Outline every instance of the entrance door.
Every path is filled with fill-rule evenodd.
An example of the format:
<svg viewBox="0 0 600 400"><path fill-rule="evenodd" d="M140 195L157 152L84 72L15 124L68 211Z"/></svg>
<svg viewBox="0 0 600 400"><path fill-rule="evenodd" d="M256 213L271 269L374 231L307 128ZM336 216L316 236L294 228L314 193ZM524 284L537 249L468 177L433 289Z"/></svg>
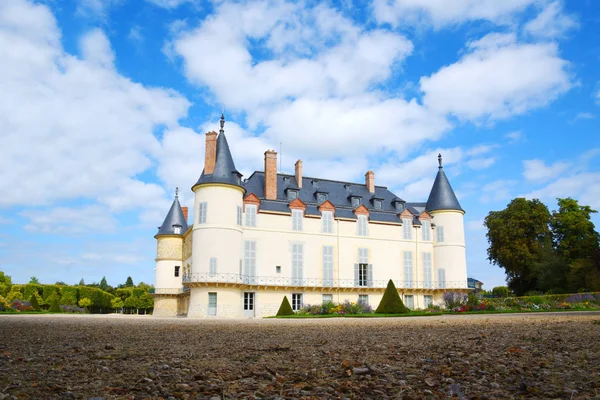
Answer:
<svg viewBox="0 0 600 400"><path fill-rule="evenodd" d="M217 293L208 293L209 297L208 314L210 316L216 316L217 314Z"/></svg>
<svg viewBox="0 0 600 400"><path fill-rule="evenodd" d="M244 292L244 316L249 318L253 318L255 315L255 293L253 292Z"/></svg>

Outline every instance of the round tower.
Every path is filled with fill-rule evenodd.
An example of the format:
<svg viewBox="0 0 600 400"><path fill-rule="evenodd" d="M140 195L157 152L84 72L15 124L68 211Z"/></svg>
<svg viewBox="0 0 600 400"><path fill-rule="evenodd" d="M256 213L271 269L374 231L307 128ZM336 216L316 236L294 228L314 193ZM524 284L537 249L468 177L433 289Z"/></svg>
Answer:
<svg viewBox="0 0 600 400"><path fill-rule="evenodd" d="M241 183L241 174L236 170L224 131L224 118L222 114L220 122L220 130L218 135L214 132L207 132L206 137L205 167L199 179L192 189L195 194L192 248L192 269L189 277L190 301L188 316L238 316L241 296L239 289L224 287L223 283L235 283L239 278L242 255L243 235L241 222L245 190Z"/></svg>
<svg viewBox="0 0 600 400"><path fill-rule="evenodd" d="M467 288L466 248L464 230L464 216L465 212L460 205L443 169L441 153L438 157L439 167L438 172L426 204L426 211L432 215L435 227L434 238L434 265L435 273L434 280L438 283L438 287L450 289Z"/></svg>
<svg viewBox="0 0 600 400"><path fill-rule="evenodd" d="M178 192L176 191L175 198L169 211L164 221L155 237L157 241L154 299L154 315L165 316L173 316L177 315L178 307L178 297L182 293L183 257L183 237L188 228L187 222L178 199Z"/></svg>

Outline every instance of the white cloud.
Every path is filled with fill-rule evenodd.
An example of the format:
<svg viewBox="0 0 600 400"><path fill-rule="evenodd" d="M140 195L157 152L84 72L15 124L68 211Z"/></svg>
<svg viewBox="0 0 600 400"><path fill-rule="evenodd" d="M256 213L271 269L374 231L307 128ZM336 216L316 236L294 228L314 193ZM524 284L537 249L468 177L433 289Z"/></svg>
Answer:
<svg viewBox="0 0 600 400"><path fill-rule="evenodd" d="M487 157L485 158L475 158L468 161L467 164L468 167L474 170L479 170L486 169L490 167L495 164L496 160L495 158L491 157Z"/></svg>
<svg viewBox="0 0 600 400"><path fill-rule="evenodd" d="M511 132L510 132L504 135L504 136L508 141L509 144L511 144L519 142L525 139L525 136L523 132L519 130Z"/></svg>
<svg viewBox="0 0 600 400"><path fill-rule="evenodd" d="M79 0L77 6L77 10L78 14L88 17L93 17L102 19L106 18L108 12L110 8L116 5L120 4L125 0Z"/></svg>
<svg viewBox="0 0 600 400"><path fill-rule="evenodd" d="M514 180L503 179L497 180L484 185L481 189L482 196L480 198L481 203L488 203L496 201L501 201L510 199L512 197L513 189L518 182Z"/></svg>
<svg viewBox="0 0 600 400"><path fill-rule="evenodd" d="M530 198L537 198L543 201L548 205L555 204L556 198L572 197L578 200L581 205L588 205L597 210L600 209L600 172L576 172L578 173L569 174L553 181L546 186L528 193L525 197Z"/></svg>
<svg viewBox="0 0 600 400"><path fill-rule="evenodd" d="M475 121L504 119L545 105L570 89L573 85L568 71L569 63L560 57L556 43L530 44L518 43L513 34L490 34L468 44L469 51L458 62L444 67L429 77L420 78L421 88L424 93L424 105L443 113L453 114L462 119Z"/></svg>
<svg viewBox="0 0 600 400"><path fill-rule="evenodd" d="M542 38L553 38L560 37L570 30L578 27L578 22L574 17L565 13L563 9L562 1L558 0L547 3L538 15L524 26L524 31L531 36Z"/></svg>
<svg viewBox="0 0 600 400"><path fill-rule="evenodd" d="M514 15L524 10L536 1L534 0L452 0L451 4L446 0L374 0L373 5L375 17L379 23L389 23L395 26L405 23L413 25L431 24L437 29L447 26L475 20L485 20L499 24L512 24Z"/></svg>
<svg viewBox="0 0 600 400"><path fill-rule="evenodd" d="M587 112L579 112L579 113L575 115L575 116L570 122L570 123L574 123L580 120L585 120L594 119L596 116L594 114Z"/></svg>
<svg viewBox="0 0 600 400"><path fill-rule="evenodd" d="M486 144L482 145L479 145L472 148L468 150L466 154L470 156L480 156L488 153L494 149L498 147L498 145L493 145Z"/></svg>
<svg viewBox="0 0 600 400"><path fill-rule="evenodd" d="M172 90L145 87L120 75L113 66L114 54L105 33L96 29L91 31L80 40L81 59L63 51L60 41L60 32L53 16L45 6L32 4L21 0L0 3L0 74L3 78L0 94L0 144L4 152L0 162L3 178L0 182L0 206L23 205L49 205L62 200L80 198L103 199L112 211L130 208L139 194L126 188L135 186L148 196L161 194L160 188L142 183L136 176L151 167L154 159L160 156L161 147L153 132L163 127L176 128L179 119L186 115L190 102ZM56 230L49 224L31 224L29 228L44 231ZM61 208L42 213L60 216ZM143 208L147 205L138 200L137 204ZM126 193L130 198L124 199Z"/></svg>
<svg viewBox="0 0 600 400"><path fill-rule="evenodd" d="M103 207L95 205L75 207L58 207L50 209L38 210L27 210L20 213L20 215L29 219L29 222L23 227L27 231L36 233L53 234L78 234L92 232L108 232L113 231L116 226L117 222L107 209Z"/></svg>
<svg viewBox="0 0 600 400"><path fill-rule="evenodd" d="M467 230L472 231L481 231L485 230L484 221L483 219L479 219L475 220L469 220L465 222L465 226Z"/></svg>
<svg viewBox="0 0 600 400"><path fill-rule="evenodd" d="M173 9L178 7L186 3L196 2L196 0L145 0L148 2L162 8L169 9Z"/></svg>
<svg viewBox="0 0 600 400"><path fill-rule="evenodd" d="M144 40L144 37L142 33L142 29L139 25L135 25L131 27L131 28L128 35L129 40L130 40L134 42L140 42Z"/></svg>
<svg viewBox="0 0 600 400"><path fill-rule="evenodd" d="M535 159L523 161L524 169L523 175L526 180L536 182L545 182L555 178L564 173L571 165L565 162L557 162L550 165L546 165L543 160Z"/></svg>

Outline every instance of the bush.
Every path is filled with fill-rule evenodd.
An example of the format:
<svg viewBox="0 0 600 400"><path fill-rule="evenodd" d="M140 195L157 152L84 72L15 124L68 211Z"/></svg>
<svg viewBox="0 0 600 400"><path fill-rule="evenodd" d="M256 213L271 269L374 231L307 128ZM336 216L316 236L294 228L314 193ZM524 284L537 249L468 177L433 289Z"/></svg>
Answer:
<svg viewBox="0 0 600 400"><path fill-rule="evenodd" d="M39 303L35 294L32 294L30 300L31 307L36 311L40 311L41 309Z"/></svg>
<svg viewBox="0 0 600 400"><path fill-rule="evenodd" d="M2 296L0 296L0 311L10 311L12 310L10 302L9 302Z"/></svg>
<svg viewBox="0 0 600 400"><path fill-rule="evenodd" d="M377 314L396 314L409 313L410 311L403 303L394 284L392 280L390 279L381 301L380 302L375 312Z"/></svg>
<svg viewBox="0 0 600 400"><path fill-rule="evenodd" d="M492 289L492 293L494 297L498 297L503 298L510 297L511 293L510 289L506 286L498 286L500 287L495 287Z"/></svg>
<svg viewBox="0 0 600 400"><path fill-rule="evenodd" d="M61 297L60 301L61 305L72 305L76 306L78 301L78 289L77 287L69 286L61 286L60 291L62 296Z"/></svg>
<svg viewBox="0 0 600 400"><path fill-rule="evenodd" d="M281 316L294 315L294 312L287 298L287 296L284 296L282 303L276 315L277 316Z"/></svg>
<svg viewBox="0 0 600 400"><path fill-rule="evenodd" d="M460 308L466 304L467 300L467 295L463 293L459 292L450 291L443 294L443 298L444 304L446 309L451 310L455 309Z"/></svg>
<svg viewBox="0 0 600 400"><path fill-rule="evenodd" d="M62 310L59 304L58 299L57 297L53 297L50 304L49 312L56 313L62 313Z"/></svg>

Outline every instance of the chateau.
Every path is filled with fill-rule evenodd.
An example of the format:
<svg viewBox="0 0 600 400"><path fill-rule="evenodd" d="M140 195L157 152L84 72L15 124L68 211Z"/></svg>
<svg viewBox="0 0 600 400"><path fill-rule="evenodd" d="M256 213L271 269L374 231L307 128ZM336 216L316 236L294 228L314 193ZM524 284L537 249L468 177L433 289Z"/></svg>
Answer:
<svg viewBox="0 0 600 400"><path fill-rule="evenodd" d="M224 131L224 117L220 116L220 132L206 132L205 166L198 180L192 187L195 197L192 222L189 226L188 209L180 205L177 194L163 223L155 236L157 243L154 316L186 315L190 317L258 317L275 315L284 297L288 297L295 311L305 304L320 304L325 301L366 302L377 308L389 279L393 280L406 305L416 309L440 302L445 290L467 290L466 260L463 217L464 213L444 172L440 154L438 170L427 202L408 202L382 186L376 186L373 171L365 173L365 183L353 183L303 176L301 159L296 162L294 175L277 173L277 153L269 149L264 154L264 171L256 171L245 180L236 169Z"/></svg>

